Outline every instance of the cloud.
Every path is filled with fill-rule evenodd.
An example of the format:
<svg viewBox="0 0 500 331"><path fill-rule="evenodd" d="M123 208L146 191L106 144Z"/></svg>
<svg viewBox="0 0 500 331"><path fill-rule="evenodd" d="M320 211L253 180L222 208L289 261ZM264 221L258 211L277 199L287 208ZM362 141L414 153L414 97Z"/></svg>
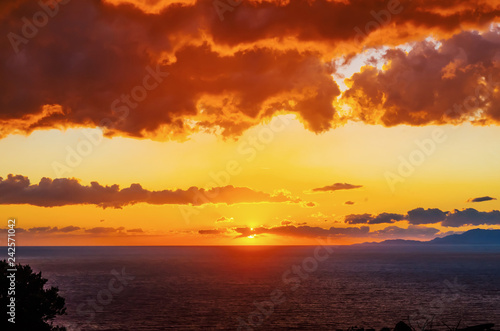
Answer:
<svg viewBox="0 0 500 331"><path fill-rule="evenodd" d="M202 188L192 187L186 190L173 190L151 191L143 189L140 184L133 184L126 188L120 189L118 185L103 186L96 182L91 182L90 186L81 185L77 179L58 178L58 179L42 178L39 183L31 185L28 178L20 175L10 175L6 179L0 178L0 204L29 204L37 206L48 207L83 204L92 204L104 208L110 207L118 208L139 203L145 203L159 205L168 204L191 205L196 206L211 203L224 203L228 204L243 203L272 202L278 203L283 202L299 203L303 200L287 196L284 192L279 192L273 195L253 190L249 188L228 186L222 187L215 187L207 190Z"/></svg>
<svg viewBox="0 0 500 331"><path fill-rule="evenodd" d="M403 238L434 238L440 231L434 228L423 226L419 226L409 225L407 229L395 226L390 226L381 230L371 231L368 226L340 228L331 227L327 228L304 226L297 226L289 224L282 224L280 226L251 228L246 227L227 229L200 230L199 233L209 235L222 235L226 236L230 234L235 234L237 238L244 238L250 236L257 236L267 234L288 237L313 238L321 237L336 238L382 238L386 239Z"/></svg>
<svg viewBox="0 0 500 331"><path fill-rule="evenodd" d="M439 47L431 41L423 41L416 43L408 53L399 49L386 50L383 60L387 65L383 71L371 66L365 67L364 71L354 74L347 84L351 87L342 95L342 101L351 106L350 118L368 123L374 123L392 126L404 124L416 126L434 124L459 123L471 121L480 124L497 124L500 119L500 95L494 91L500 85L500 67L498 63L498 55L500 51L500 30L496 29L482 34L471 31L465 31L447 39L441 40Z"/></svg>
<svg viewBox="0 0 500 331"><path fill-rule="evenodd" d="M405 220L410 224L409 228L416 229L421 229L412 226L431 224L440 224L447 227L457 227L471 225L500 225L500 212L496 210L485 212L481 212L471 208L460 210L455 209L453 212L443 211L436 208L423 209L425 208L418 208L408 211L407 215L391 213L383 213L376 215L372 215L367 213L363 214L352 214L344 216L344 222L348 224L373 224L392 223Z"/></svg>
<svg viewBox="0 0 500 331"><path fill-rule="evenodd" d="M482 202L487 201L496 200L498 199L488 196L483 196L485 197L472 198L467 200L467 202Z"/></svg>
<svg viewBox="0 0 500 331"><path fill-rule="evenodd" d="M75 226L67 226L65 227L60 229L59 231L62 232L66 233L80 230L82 228Z"/></svg>
<svg viewBox="0 0 500 331"><path fill-rule="evenodd" d="M344 221L348 224L371 224L392 223L404 220L407 218L406 215L390 213L384 213L386 212L376 215L368 214L354 214L346 215Z"/></svg>
<svg viewBox="0 0 500 331"><path fill-rule="evenodd" d="M217 235L222 234L228 232L224 229L221 230L217 229L211 229L207 230L199 230L198 233L204 235Z"/></svg>
<svg viewBox="0 0 500 331"><path fill-rule="evenodd" d="M29 231L25 229L20 227L16 227L15 229L16 233L29 233ZM8 233L8 229L6 228L2 228L4 229L0 229L0 232L3 233L7 234Z"/></svg>
<svg viewBox="0 0 500 331"><path fill-rule="evenodd" d="M322 187L320 188L316 188L312 189L312 192L327 192L331 191L331 192L339 190L348 190L353 189L360 188L363 186L361 185L356 185L345 183L335 183L335 184L327 186Z"/></svg>
<svg viewBox="0 0 500 331"><path fill-rule="evenodd" d="M46 233L55 232L59 229L57 227L51 228L53 227L34 227L29 229L29 232L36 233Z"/></svg>
<svg viewBox="0 0 500 331"><path fill-rule="evenodd" d="M214 222L218 223L225 222L232 222L235 220L231 217L232 218L228 218L224 216L223 216L219 218Z"/></svg>
<svg viewBox="0 0 500 331"><path fill-rule="evenodd" d="M271 227L260 227L252 229L250 228L237 228L233 229L238 234L237 238L246 237L250 235L272 234L274 235L296 237L306 237L310 238L321 237L353 237L366 235L369 231L369 227L365 226L359 227L338 228L332 227L326 229L319 227L286 225Z"/></svg>
<svg viewBox="0 0 500 331"><path fill-rule="evenodd" d="M500 225L500 211L496 210L491 211L487 212L481 212L472 208L468 208L463 210L458 210L456 209L448 214L446 218L442 223L443 226L454 227L458 227L468 225Z"/></svg>
<svg viewBox="0 0 500 331"><path fill-rule="evenodd" d="M408 211L408 219L409 223L413 225L430 224L438 223L444 221L446 217L447 212L442 211L439 209L429 209L417 208L412 210Z"/></svg>
<svg viewBox="0 0 500 331"><path fill-rule="evenodd" d="M489 1L449 0L445 7L436 1L416 0L404 4L400 13L391 15L389 24L377 24L373 14L387 11L387 0L350 0L245 1L221 20L211 0L183 1L182 5L172 5L170 1L140 1L137 6L126 4L117 6L104 1L82 0L59 5L59 13L33 37L22 39L23 16L29 19L41 9L36 1L20 0L13 4L5 1L0 3L1 27L10 37L0 39L0 73L2 89L0 123L5 134L43 129L81 126L90 127L102 126L103 120L108 119L113 123L107 134L162 139L183 137L197 130L220 130L224 136L234 136L282 111L295 113L309 130L316 132L328 130L342 123L333 104L340 92L331 75L336 68L327 62L333 57L359 52L366 46L397 45L424 39L428 36L447 37L465 28L483 28L500 14L499 5ZM487 73L497 74L492 58L497 42L494 36L475 41L464 33L448 42L437 53L420 43L413 53L391 52L386 57L392 64L386 74L367 70L353 79L353 86L345 98L359 104L353 117L368 122L379 120L386 125L406 123L419 125L434 120L445 120L442 113L451 102L449 91L454 89L457 99L469 94L474 78L473 70L479 70L477 76ZM493 103L485 105L485 118L498 119L499 113ZM145 86L156 86L148 90L140 89ZM168 78L157 73L169 73ZM439 91L434 96L428 91Z"/></svg>
<svg viewBox="0 0 500 331"><path fill-rule="evenodd" d="M95 236L118 235L128 235L125 233L145 233L142 229L138 228L125 230L123 226L115 228L111 227L98 227L90 228L86 229L78 226L71 226L61 227L63 228L46 226L40 227L34 227L26 229L16 227L16 232L21 233L25 233L26 236L34 236L36 237L53 235L62 236ZM0 232L7 232L7 229L0 229Z"/></svg>
<svg viewBox="0 0 500 331"><path fill-rule="evenodd" d="M302 205L307 208L312 208L317 206L317 203L313 202L303 202Z"/></svg>
<svg viewBox="0 0 500 331"><path fill-rule="evenodd" d="M138 233L144 233L144 231L140 228L134 228L136 229L131 229L127 230L127 232Z"/></svg>
<svg viewBox="0 0 500 331"><path fill-rule="evenodd" d="M293 221L287 219L280 221L280 223L281 226L286 226L291 225L300 226L307 225L307 222L299 222Z"/></svg>
<svg viewBox="0 0 500 331"><path fill-rule="evenodd" d="M442 226L451 227L458 227L472 225L500 225L500 211L496 210L482 212L472 208L460 210L455 209L454 211L448 212L437 209L429 209L425 210L422 208L418 208L408 212L409 217L408 219L410 224L416 225L421 224L430 224L441 223Z"/></svg>
<svg viewBox="0 0 500 331"><path fill-rule="evenodd" d="M364 214L354 214L346 215L344 219L345 223L352 224L360 224L367 223L371 220L372 216L371 214L366 213Z"/></svg>
<svg viewBox="0 0 500 331"><path fill-rule="evenodd" d="M407 229L395 226L390 226L380 230L375 231L371 234L374 236L380 236L384 238L398 239L413 238L434 238L440 231L439 229L423 226L409 225Z"/></svg>
<svg viewBox="0 0 500 331"><path fill-rule="evenodd" d="M252 47L229 53L222 50L235 35L228 39L223 36L231 27L222 27L211 1L201 1L193 6L171 6L155 15L145 13L130 6L113 6L97 1L86 0L71 2L61 7L58 15L25 45L20 45L21 55L16 55L8 39L4 37L0 44L2 64L0 75L5 84L4 98L0 99L2 109L9 109L8 121L2 122L5 132L30 132L35 129L58 128L65 126L103 126L103 119L109 119L113 124L108 134L164 139L183 137L198 130L220 130L224 136L234 136L283 110L298 114L308 128L317 132L331 129L335 113L332 103L340 93L337 85L331 78L332 69L325 65L319 53L295 48ZM1 30L19 33L22 16L30 17L40 9L35 2L21 1L18 5L5 8L8 19L2 21ZM55 56L63 46L66 55ZM189 125L188 119L196 122L196 126ZM143 91L134 93L137 86Z"/></svg>
<svg viewBox="0 0 500 331"><path fill-rule="evenodd" d="M406 220L410 223L407 228L392 225L380 230L372 231L366 226L339 228L335 227L325 228L313 226L307 226L303 223L298 223L283 219L278 226L261 226L256 228L240 227L221 229L200 230L198 234L224 235L226 237L232 235L236 238L241 238L268 234L280 236L309 238L324 237L334 237L401 239L417 238L422 239L431 239L437 236L442 237L455 231L441 232L436 228L425 225L428 224L439 224L446 227L453 227L485 225L500 225L500 211L496 210L485 212L481 212L471 208L446 212L436 208L432 209L417 208L409 211L407 215L401 214L384 212L376 215L368 214L351 214L345 216L345 224L376 224L393 223Z"/></svg>
<svg viewBox="0 0 500 331"><path fill-rule="evenodd" d="M96 235L104 235L120 233L126 228L122 227L114 228L112 227L93 227L95 228L86 229L85 231L86 233L90 233Z"/></svg>
<svg viewBox="0 0 500 331"><path fill-rule="evenodd" d="M317 218L328 218L329 216L319 211L315 213L310 215L310 217ZM335 214L331 215L334 216L334 215Z"/></svg>
<svg viewBox="0 0 500 331"><path fill-rule="evenodd" d="M67 226L62 228L56 227L45 226L43 227L34 227L26 229L20 228L16 228L16 232L24 232L29 234L33 234L37 235L42 234L66 234L74 232L81 230L85 230L83 228L76 226Z"/></svg>
<svg viewBox="0 0 500 331"><path fill-rule="evenodd" d="M23 232L28 232L32 234L40 234L59 233L68 233L77 231L82 229L82 228L75 226L67 226L62 228L46 226L44 227L33 227L26 230L22 229ZM16 230L18 233L20 228L16 228Z"/></svg>
<svg viewBox="0 0 500 331"><path fill-rule="evenodd" d="M392 225L380 230L373 231L367 226L339 228L335 227L325 228L313 226L307 226L303 223L294 224L288 220L281 221L279 226L262 226L255 228L244 227L223 229L205 230L198 232L202 234L223 234L227 236L233 234L238 238L268 234L291 237L313 238L320 237L337 237L397 239L420 238L430 239L437 236L441 237L455 232L454 231L442 232L436 228L424 225L441 223L441 226L448 227L474 226L481 225L500 225L500 211L496 210L485 212L481 212L471 208L446 212L439 209L429 209L417 208L409 211L407 215L392 213L381 213L377 215L367 214L353 214L345 216L345 224L374 224L393 223L406 220L410 223L407 228Z"/></svg>

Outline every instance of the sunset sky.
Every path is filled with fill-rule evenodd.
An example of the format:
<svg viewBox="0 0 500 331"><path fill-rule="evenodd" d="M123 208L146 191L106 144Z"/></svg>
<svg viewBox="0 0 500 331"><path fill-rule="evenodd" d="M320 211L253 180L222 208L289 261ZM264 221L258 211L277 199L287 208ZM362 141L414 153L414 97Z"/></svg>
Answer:
<svg viewBox="0 0 500 331"><path fill-rule="evenodd" d="M390 239L430 239L475 228L500 229L500 20L500 1L361 0L113 0L41 1L10 0L0 3L0 26L5 35L0 40L0 211L6 228L9 216L17 219L17 245L305 245L327 240L333 245Z"/></svg>

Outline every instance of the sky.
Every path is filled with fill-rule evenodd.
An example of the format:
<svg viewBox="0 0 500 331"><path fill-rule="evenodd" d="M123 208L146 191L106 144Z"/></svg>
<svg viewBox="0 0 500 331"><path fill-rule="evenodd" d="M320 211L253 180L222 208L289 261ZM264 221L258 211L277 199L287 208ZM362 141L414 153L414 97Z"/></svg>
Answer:
<svg viewBox="0 0 500 331"><path fill-rule="evenodd" d="M500 1L260 0L128 0L34 1L14 0L0 3L0 26L6 37L0 39L0 211L4 221L0 244L6 239L7 219L16 218L18 245L276 245L347 244L398 239L428 240L476 228L500 229L499 201L500 133Z"/></svg>

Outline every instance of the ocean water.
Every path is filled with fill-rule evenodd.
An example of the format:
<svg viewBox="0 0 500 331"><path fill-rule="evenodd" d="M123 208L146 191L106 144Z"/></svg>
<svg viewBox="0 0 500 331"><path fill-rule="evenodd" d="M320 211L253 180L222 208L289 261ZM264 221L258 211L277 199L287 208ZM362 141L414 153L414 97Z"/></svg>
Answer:
<svg viewBox="0 0 500 331"><path fill-rule="evenodd" d="M66 298L67 314L56 319L56 324L65 326L70 330L327 330L346 329L353 326L371 328L393 327L400 319L418 327L431 320L434 329L447 329L445 325L465 327L489 322L500 326L500 249L445 249L359 248L332 247L329 252L323 247L265 247L19 247L16 258L22 263L27 263L49 280L48 285L59 286L60 295Z"/></svg>

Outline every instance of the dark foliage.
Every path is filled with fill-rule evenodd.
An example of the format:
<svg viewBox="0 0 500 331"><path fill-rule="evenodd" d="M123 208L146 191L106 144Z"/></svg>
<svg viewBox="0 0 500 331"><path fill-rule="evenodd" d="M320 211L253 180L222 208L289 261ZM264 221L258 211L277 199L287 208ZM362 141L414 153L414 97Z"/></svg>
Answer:
<svg viewBox="0 0 500 331"><path fill-rule="evenodd" d="M58 315L66 314L65 299L59 296L57 287L45 288L44 287L48 280L41 277L41 272L35 274L29 265L16 264L15 281L15 324L8 321L10 317L7 313L7 305L11 302L8 293L10 285L10 279L6 277L12 273L7 271L10 267L5 260L0 261L0 306L3 307L2 317L0 323L0 330L11 330L62 331L66 331L64 327L53 326L51 320Z"/></svg>

